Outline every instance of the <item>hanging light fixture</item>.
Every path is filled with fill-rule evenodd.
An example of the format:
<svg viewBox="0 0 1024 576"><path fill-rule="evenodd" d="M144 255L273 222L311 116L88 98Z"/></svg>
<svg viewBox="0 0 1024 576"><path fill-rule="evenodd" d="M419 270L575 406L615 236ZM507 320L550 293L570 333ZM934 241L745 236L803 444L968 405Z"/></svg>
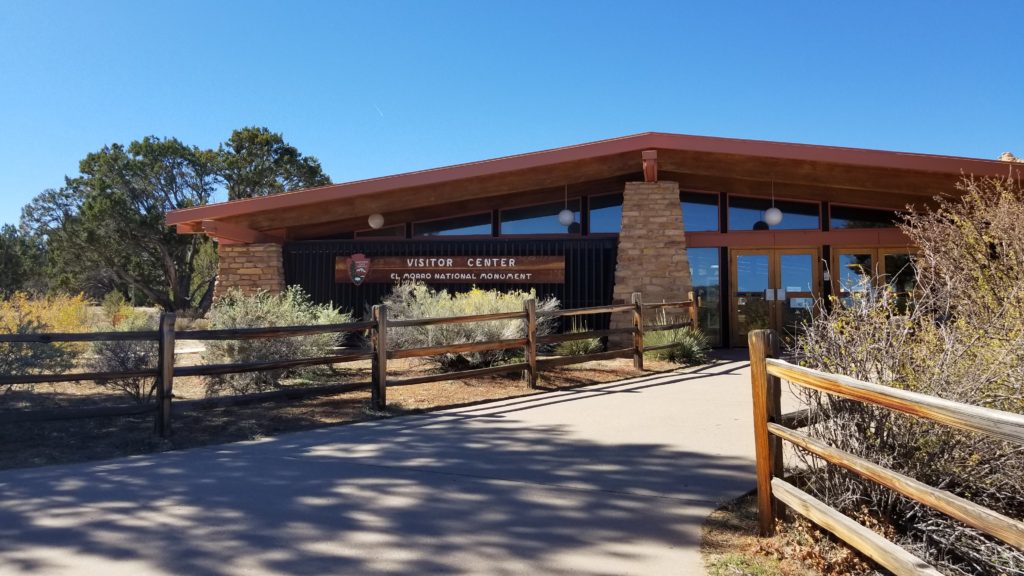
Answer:
<svg viewBox="0 0 1024 576"><path fill-rule="evenodd" d="M574 212L568 209L567 198L567 185L565 185L565 208L558 213L558 220L561 225L568 227L572 225L575 221L575 217Z"/></svg>
<svg viewBox="0 0 1024 576"><path fill-rule="evenodd" d="M368 222L369 226L373 229L380 229L384 224L384 219L383 215L378 213L373 213L368 218Z"/></svg>
<svg viewBox="0 0 1024 576"><path fill-rule="evenodd" d="M774 181L772 181L772 188L771 192L772 196L771 200L772 204L770 208L764 212L764 222L770 226L775 226L781 223L783 218L783 214L781 210L775 207L774 196Z"/></svg>

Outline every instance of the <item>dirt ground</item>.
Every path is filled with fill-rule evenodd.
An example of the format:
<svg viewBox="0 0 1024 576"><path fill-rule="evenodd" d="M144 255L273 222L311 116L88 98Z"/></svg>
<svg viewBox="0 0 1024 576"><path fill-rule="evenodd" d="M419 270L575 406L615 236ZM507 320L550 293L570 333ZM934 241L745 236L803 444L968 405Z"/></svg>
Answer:
<svg viewBox="0 0 1024 576"><path fill-rule="evenodd" d="M492 376L439 382L389 388L387 392L388 410L384 415L369 410L369 390L304 399L191 410L174 416L172 437L163 439L153 433L153 416L115 417L32 423L4 423L0 411L0 469L15 468L100 459L258 438L286 432L463 405L621 379L639 375L628 358L585 363L541 372L537 391L529 389L520 377ZM48 408L122 405L131 401L124 396L91 383L69 383L20 388L10 391L0 401L3 410L24 410ZM369 381L369 361L346 364L321 372L311 384ZM174 381L175 400L200 399L207 395L201 378L179 378ZM420 360L389 361L389 378L403 378L430 373L430 367ZM647 358L645 362L646 373L676 370L677 365Z"/></svg>
<svg viewBox="0 0 1024 576"><path fill-rule="evenodd" d="M841 576L852 575L863 576L881 574L878 567L855 551L803 518L790 517L784 522L777 522L775 536L762 538L757 535L758 521L756 493L752 492L738 499L725 503L707 518L702 530L701 553L709 576Z"/></svg>

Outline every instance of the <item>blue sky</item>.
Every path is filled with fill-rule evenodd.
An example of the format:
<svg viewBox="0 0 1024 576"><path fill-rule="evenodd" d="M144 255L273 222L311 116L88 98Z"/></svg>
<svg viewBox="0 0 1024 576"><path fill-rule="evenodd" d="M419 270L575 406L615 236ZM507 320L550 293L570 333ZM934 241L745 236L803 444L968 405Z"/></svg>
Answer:
<svg viewBox="0 0 1024 576"><path fill-rule="evenodd" d="M60 186L84 155L112 142L127 142L147 135L174 136L190 144L213 148L239 126L261 125L280 132L304 153L316 156L336 183L648 131L775 140L993 158L1008 150L1024 156L1024 75L1022 71L1024 2L578 2L480 1L336 2L288 1L65 2L0 0L0 223L16 222L22 205L45 188Z"/></svg>

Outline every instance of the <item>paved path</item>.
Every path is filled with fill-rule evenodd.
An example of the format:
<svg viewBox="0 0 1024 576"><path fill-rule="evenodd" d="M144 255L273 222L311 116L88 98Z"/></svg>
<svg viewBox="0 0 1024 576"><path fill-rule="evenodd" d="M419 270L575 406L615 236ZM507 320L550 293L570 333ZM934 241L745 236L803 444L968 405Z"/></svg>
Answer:
<svg viewBox="0 0 1024 576"><path fill-rule="evenodd" d="M647 376L626 381L422 415L295 433L258 441L92 463L0 472L0 574L195 575L288 574L543 574L646 575L703 573L698 552L701 522L717 503L753 488L749 379L745 362L731 361L688 372Z"/></svg>

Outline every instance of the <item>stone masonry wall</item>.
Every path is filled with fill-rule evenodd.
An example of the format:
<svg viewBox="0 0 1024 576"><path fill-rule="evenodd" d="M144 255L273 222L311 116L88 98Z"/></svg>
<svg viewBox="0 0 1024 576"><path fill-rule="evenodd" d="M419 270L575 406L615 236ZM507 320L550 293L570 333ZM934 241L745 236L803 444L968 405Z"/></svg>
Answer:
<svg viewBox="0 0 1024 576"><path fill-rule="evenodd" d="M632 292L641 292L644 302L680 301L687 298L692 286L687 255L678 183L670 181L627 183L624 190L621 225L618 244L613 303L630 303ZM611 325L614 329L631 326L631 316L627 314L613 314ZM619 345L631 340L628 336L612 340ZM651 324L655 320L648 317L647 322Z"/></svg>
<svg viewBox="0 0 1024 576"><path fill-rule="evenodd" d="M285 287L281 245L275 244L218 244L219 265L214 294L214 298L219 299L229 288L236 287L247 293L253 293L263 290L275 293L283 291Z"/></svg>

